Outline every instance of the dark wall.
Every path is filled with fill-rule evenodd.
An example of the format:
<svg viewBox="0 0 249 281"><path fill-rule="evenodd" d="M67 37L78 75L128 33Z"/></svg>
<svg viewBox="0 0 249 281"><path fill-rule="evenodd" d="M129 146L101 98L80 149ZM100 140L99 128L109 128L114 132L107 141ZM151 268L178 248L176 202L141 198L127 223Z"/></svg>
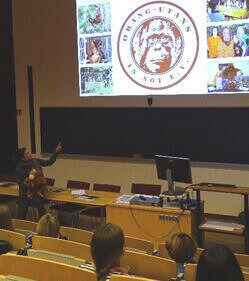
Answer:
<svg viewBox="0 0 249 281"><path fill-rule="evenodd" d="M0 3L0 72L0 173L11 173L13 169L12 164L12 159L11 159L13 151L15 151L17 147L17 133L16 106L15 93L14 70L13 42L12 25L12 5L11 0L1 0Z"/></svg>
<svg viewBox="0 0 249 281"><path fill-rule="evenodd" d="M176 156L188 157L193 161L228 163L249 163L249 108L136 108L40 108L41 124L41 134L42 152L51 152L58 141L62 141L63 149L63 153L75 154L109 156L133 157L133 154L140 154L145 158L154 158L154 154L162 154Z"/></svg>

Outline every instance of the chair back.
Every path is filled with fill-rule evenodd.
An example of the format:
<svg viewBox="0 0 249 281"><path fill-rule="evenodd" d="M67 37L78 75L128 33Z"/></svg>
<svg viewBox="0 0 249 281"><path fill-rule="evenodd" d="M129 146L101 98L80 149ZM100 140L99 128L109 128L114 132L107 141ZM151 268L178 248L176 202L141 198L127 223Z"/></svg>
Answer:
<svg viewBox="0 0 249 281"><path fill-rule="evenodd" d="M26 239L25 235L21 234L17 232L0 229L0 239L3 240L10 242L12 246L12 250L17 250L26 246Z"/></svg>
<svg viewBox="0 0 249 281"><path fill-rule="evenodd" d="M167 251L165 247L165 243L159 243L158 246L158 253L159 257L162 257L167 259L171 259L170 256L169 256Z"/></svg>
<svg viewBox="0 0 249 281"><path fill-rule="evenodd" d="M247 254L235 254L236 257L240 266L243 267L245 267L249 268L249 255Z"/></svg>
<svg viewBox="0 0 249 281"><path fill-rule="evenodd" d="M16 182L16 180L15 175L5 174L1 174L0 179L1 181L8 182Z"/></svg>
<svg viewBox="0 0 249 281"><path fill-rule="evenodd" d="M85 260L76 258L74 256L57 253L51 252L50 251L38 250L28 249L27 251L27 255L30 257L48 260L65 264L79 267L80 265L85 264Z"/></svg>
<svg viewBox="0 0 249 281"><path fill-rule="evenodd" d="M159 196L161 192L161 185L148 184L140 183L132 183L131 192L131 193L136 194L143 194L148 195Z"/></svg>
<svg viewBox="0 0 249 281"><path fill-rule="evenodd" d="M123 275L113 274L111 275L109 280L112 281L153 281L153 280L155 281L155 279L151 279L140 277L135 276Z"/></svg>
<svg viewBox="0 0 249 281"><path fill-rule="evenodd" d="M46 184L49 186L54 186L55 182L55 179L51 178L45 178L46 180Z"/></svg>
<svg viewBox="0 0 249 281"><path fill-rule="evenodd" d="M185 267L185 281L195 281L196 277L197 264L186 264Z"/></svg>
<svg viewBox="0 0 249 281"><path fill-rule="evenodd" d="M69 188L80 189L89 190L90 186L90 183L86 182L72 180L68 180L67 183L67 187Z"/></svg>
<svg viewBox="0 0 249 281"><path fill-rule="evenodd" d="M8 255L0 255L0 270L1 274L6 275L12 275L33 280L40 281L45 281L74 280L80 280L97 281L97 275L92 271L73 266L67 265L62 263L51 261L25 256L6 254Z"/></svg>
<svg viewBox="0 0 249 281"><path fill-rule="evenodd" d="M84 244L89 245L91 244L91 240L93 235L93 232L88 231L80 229L68 227L62 226L60 228L61 233L69 237L70 241L72 241Z"/></svg>
<svg viewBox="0 0 249 281"><path fill-rule="evenodd" d="M244 280L245 281L249 281L249 273L247 272L243 272Z"/></svg>
<svg viewBox="0 0 249 281"><path fill-rule="evenodd" d="M42 236L33 236L33 249L38 250L43 250L61 254L70 255L80 259L84 259L87 262L92 262L92 260L91 249L89 245L87 245L71 241L61 239Z"/></svg>
<svg viewBox="0 0 249 281"><path fill-rule="evenodd" d="M32 222L32 221L16 219L12 219L13 225L15 229L21 229L30 231L35 232L36 232L37 224L36 222Z"/></svg>
<svg viewBox="0 0 249 281"><path fill-rule="evenodd" d="M98 191L114 192L115 192L119 193L121 188L121 186L117 185L104 184L94 183L93 188L93 190Z"/></svg>
<svg viewBox="0 0 249 281"><path fill-rule="evenodd" d="M154 244L150 241L137 238L128 236L125 236L125 244L126 248L130 248L128 250L136 249L137 250L143 251L147 253L152 253L154 249Z"/></svg>
<svg viewBox="0 0 249 281"><path fill-rule="evenodd" d="M130 266L130 272L131 274L143 277L150 278L158 280L171 280L169 279L177 276L177 270L176 263L171 260L169 260L162 258L146 254L129 251L126 251L121 259L121 265L125 267L126 266Z"/></svg>
<svg viewBox="0 0 249 281"><path fill-rule="evenodd" d="M200 256L204 249L202 248L198 248L197 246L197 250L196 253L194 257L194 260L197 262L198 261Z"/></svg>

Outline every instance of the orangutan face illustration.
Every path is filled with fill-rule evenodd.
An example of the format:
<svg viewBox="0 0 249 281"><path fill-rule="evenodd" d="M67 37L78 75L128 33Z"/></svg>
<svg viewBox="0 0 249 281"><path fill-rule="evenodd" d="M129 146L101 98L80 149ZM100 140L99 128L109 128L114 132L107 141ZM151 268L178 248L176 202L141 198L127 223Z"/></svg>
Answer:
<svg viewBox="0 0 249 281"><path fill-rule="evenodd" d="M182 45L181 40L180 33L176 26L170 22L163 19L150 19L144 23L137 31L133 41L133 51L134 57L136 61L140 68L149 73L163 73L167 71L176 63L180 56Z"/></svg>
<svg viewBox="0 0 249 281"><path fill-rule="evenodd" d="M167 71L170 67L172 59L171 53L172 45L171 47L172 38L169 36L164 35L166 34L154 34L150 36L149 36L147 40L147 46L143 55L140 62L140 67L147 70L151 72L160 73Z"/></svg>

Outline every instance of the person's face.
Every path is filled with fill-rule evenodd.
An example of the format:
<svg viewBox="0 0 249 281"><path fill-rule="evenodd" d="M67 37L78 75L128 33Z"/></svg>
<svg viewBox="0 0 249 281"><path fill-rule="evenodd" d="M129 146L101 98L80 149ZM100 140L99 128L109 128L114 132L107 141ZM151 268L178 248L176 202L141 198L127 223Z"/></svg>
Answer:
<svg viewBox="0 0 249 281"><path fill-rule="evenodd" d="M25 151L22 159L24 160L22 161L28 161L32 159L32 157L31 152L26 149Z"/></svg>
<svg viewBox="0 0 249 281"><path fill-rule="evenodd" d="M167 34L154 34L150 36L149 36L147 40L147 48L146 61L145 61L147 68L153 72L160 72L160 68L164 65L168 65L168 69L169 68L171 61L171 53L172 37Z"/></svg>
<svg viewBox="0 0 249 281"><path fill-rule="evenodd" d="M222 33L224 41L228 41L226 42L230 41L230 33L229 29L224 29Z"/></svg>
<svg viewBox="0 0 249 281"><path fill-rule="evenodd" d="M213 36L215 36L216 37L218 33L217 28L213 28Z"/></svg>

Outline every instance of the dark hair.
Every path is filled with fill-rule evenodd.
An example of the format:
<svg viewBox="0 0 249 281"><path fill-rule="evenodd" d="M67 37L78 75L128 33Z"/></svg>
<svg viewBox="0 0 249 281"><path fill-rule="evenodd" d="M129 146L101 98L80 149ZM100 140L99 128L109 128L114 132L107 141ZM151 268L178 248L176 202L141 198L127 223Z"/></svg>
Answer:
<svg viewBox="0 0 249 281"><path fill-rule="evenodd" d="M98 275L98 280L104 279L108 274L112 268L119 265L119 261L123 253L124 245L124 234L122 230L118 225L110 223L105 224L107 225L102 226L95 231L92 238L91 243L91 252L96 269L97 277Z"/></svg>
<svg viewBox="0 0 249 281"><path fill-rule="evenodd" d="M212 13L214 11L219 2L218 0L211 0L212 1L209 1L208 5L210 8Z"/></svg>
<svg viewBox="0 0 249 281"><path fill-rule="evenodd" d="M14 229L12 220L9 208L6 206L0 206L0 228L3 229L13 231L15 231L15 229Z"/></svg>
<svg viewBox="0 0 249 281"><path fill-rule="evenodd" d="M197 249L196 245L194 241L188 234L181 232L180 233L176 233L171 236L169 240L166 241L165 246L166 249L171 259L178 263L183 264L189 261L193 258L195 254Z"/></svg>
<svg viewBox="0 0 249 281"><path fill-rule="evenodd" d="M17 165L24 160L21 159L23 159L25 151L26 151L26 149L24 146L23 148L19 148L14 154L13 157L13 161L15 165Z"/></svg>
<svg viewBox="0 0 249 281"><path fill-rule="evenodd" d="M224 281L245 281L239 264L233 252L227 247L223 245L216 244L212 244L205 248L200 257L198 261L196 276L196 281L217 281L215 280Z"/></svg>

